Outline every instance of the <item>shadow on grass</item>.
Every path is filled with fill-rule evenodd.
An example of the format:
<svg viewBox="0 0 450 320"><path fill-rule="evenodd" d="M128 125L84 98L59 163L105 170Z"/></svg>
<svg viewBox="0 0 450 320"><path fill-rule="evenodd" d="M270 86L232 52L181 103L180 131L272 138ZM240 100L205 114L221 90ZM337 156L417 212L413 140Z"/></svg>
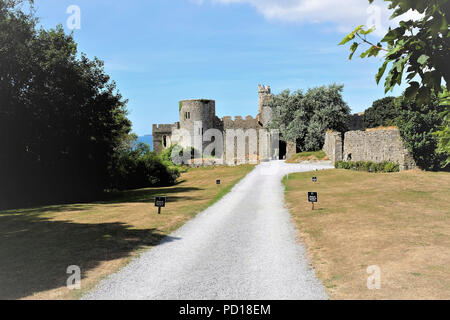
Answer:
<svg viewBox="0 0 450 320"><path fill-rule="evenodd" d="M52 205L47 205L29 208L11 209L4 210L0 209L0 216L13 215L33 215L45 212L53 213L62 212L73 212L91 209L93 204L108 204L131 203L153 203L156 196L167 196L167 202L175 202L194 199L193 197L185 196L173 196L173 194L202 190L201 188L193 187L162 187L160 188L151 188L122 191L112 192L104 194L103 199L97 201L87 202L58 204Z"/></svg>
<svg viewBox="0 0 450 320"><path fill-rule="evenodd" d="M91 224L75 223L67 221L53 221L38 214L46 212L54 213L58 212L83 211L93 209L90 204L74 204L72 205L60 205L36 208L12 210L0 212L0 299L20 299L36 293L65 286L69 276L66 272L68 266L76 265L81 268L82 276L103 262L128 257L136 250L157 245L167 236L155 229L141 230L132 229L129 225L121 223L105 223ZM155 195L166 195L170 203L190 198L183 196L171 196L171 194L198 190L198 188L178 187L170 188L153 188L129 191L108 195L109 201L101 202L110 204L126 202L152 202ZM178 240L175 238L165 238L169 241Z"/></svg>
<svg viewBox="0 0 450 320"><path fill-rule="evenodd" d="M80 267L83 275L103 262L129 256L136 249L157 245L165 236L154 229L144 230L133 230L127 225L120 223L83 224L60 221L51 221L47 219L30 215L18 216L0 213L0 259L1 263L0 272L0 299L17 299L29 296L35 293L65 286L69 276L66 272L68 266L75 265ZM169 238L166 240L173 241L177 238Z"/></svg>
<svg viewBox="0 0 450 320"><path fill-rule="evenodd" d="M181 196L172 196L173 194L188 193L194 191L202 190L201 188L193 187L168 187L166 188L151 188L118 192L112 192L109 194L105 195L104 200L96 203L111 203L134 202L143 202L145 203L154 202L155 196L167 196L167 202L175 202L183 200L187 200L192 199L191 197Z"/></svg>

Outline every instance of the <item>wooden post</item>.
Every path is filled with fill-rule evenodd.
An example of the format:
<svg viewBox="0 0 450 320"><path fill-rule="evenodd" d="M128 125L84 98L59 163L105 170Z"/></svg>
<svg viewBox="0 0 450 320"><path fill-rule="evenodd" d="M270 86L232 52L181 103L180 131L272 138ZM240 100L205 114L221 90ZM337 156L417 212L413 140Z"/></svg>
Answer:
<svg viewBox="0 0 450 320"><path fill-rule="evenodd" d="M158 207L158 214L161 214L161 207Z"/></svg>

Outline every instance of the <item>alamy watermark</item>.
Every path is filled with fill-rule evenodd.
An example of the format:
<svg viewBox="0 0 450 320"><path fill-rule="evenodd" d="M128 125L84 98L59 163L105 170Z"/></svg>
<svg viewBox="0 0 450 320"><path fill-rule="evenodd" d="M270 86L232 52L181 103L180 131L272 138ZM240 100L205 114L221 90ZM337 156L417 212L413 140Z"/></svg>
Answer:
<svg viewBox="0 0 450 320"><path fill-rule="evenodd" d="M77 29L81 29L81 10L79 6L77 5L71 5L67 8L66 13L70 15L67 19L66 23L67 27L68 28L72 30Z"/></svg>
<svg viewBox="0 0 450 320"><path fill-rule="evenodd" d="M369 276L367 279L367 288L370 290L380 290L381 288L381 269L379 266L375 265L370 265L366 270L367 274L369 274Z"/></svg>
<svg viewBox="0 0 450 320"><path fill-rule="evenodd" d="M66 273L70 275L67 280L66 284L68 289L71 290L77 290L81 289L81 268L76 265L72 265L67 268Z"/></svg>

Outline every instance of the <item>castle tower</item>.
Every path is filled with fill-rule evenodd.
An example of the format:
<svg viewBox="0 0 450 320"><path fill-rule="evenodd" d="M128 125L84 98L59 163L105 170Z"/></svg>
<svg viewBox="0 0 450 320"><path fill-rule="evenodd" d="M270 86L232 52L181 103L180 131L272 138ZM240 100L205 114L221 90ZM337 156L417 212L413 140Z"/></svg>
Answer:
<svg viewBox="0 0 450 320"><path fill-rule="evenodd" d="M258 119L264 127L270 123L272 116L271 108L269 107L269 103L272 101L273 97L270 86L258 85L258 95L259 99L258 115Z"/></svg>
<svg viewBox="0 0 450 320"><path fill-rule="evenodd" d="M192 138L194 136L194 129L195 122L202 122L202 129L196 128L200 131L195 133L195 134L201 135L209 129L214 128L215 112L215 100L199 99L197 100L186 100L180 101L180 111L180 129L184 129L191 133Z"/></svg>

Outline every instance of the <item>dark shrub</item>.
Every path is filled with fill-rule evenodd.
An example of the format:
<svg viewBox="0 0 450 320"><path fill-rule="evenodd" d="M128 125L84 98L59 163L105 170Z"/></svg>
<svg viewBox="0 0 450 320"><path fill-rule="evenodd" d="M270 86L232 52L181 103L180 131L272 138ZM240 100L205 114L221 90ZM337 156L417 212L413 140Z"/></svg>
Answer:
<svg viewBox="0 0 450 320"><path fill-rule="evenodd" d="M150 147L146 144L140 143L135 146L122 150L111 169L111 179L110 188L121 190L142 188L156 186L166 186L174 184L180 175L180 171L176 166L171 166L164 162L162 158L155 153L150 151Z"/></svg>

